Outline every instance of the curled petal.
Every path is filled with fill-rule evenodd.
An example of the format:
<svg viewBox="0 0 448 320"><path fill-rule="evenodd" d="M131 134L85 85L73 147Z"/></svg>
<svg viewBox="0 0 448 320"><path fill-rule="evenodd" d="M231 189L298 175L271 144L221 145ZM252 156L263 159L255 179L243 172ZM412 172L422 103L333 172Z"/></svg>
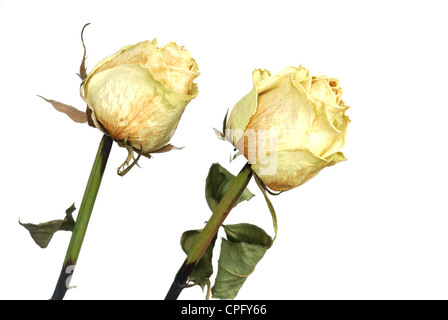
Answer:
<svg viewBox="0 0 448 320"><path fill-rule="evenodd" d="M152 75L154 79L161 82L176 92L188 96L190 100L197 96L197 86L192 81L199 75L198 66L188 51L179 46L173 42L161 48L157 47L157 40L141 42L135 45L126 46L116 53L104 59L96 65L87 78L85 89L87 92L89 86L88 83L93 76L103 71L125 64L140 64L146 67Z"/></svg>

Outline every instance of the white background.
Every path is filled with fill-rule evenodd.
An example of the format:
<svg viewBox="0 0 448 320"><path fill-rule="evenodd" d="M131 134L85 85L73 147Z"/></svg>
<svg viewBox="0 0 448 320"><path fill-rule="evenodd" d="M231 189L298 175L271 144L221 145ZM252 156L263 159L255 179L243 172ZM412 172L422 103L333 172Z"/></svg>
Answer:
<svg viewBox="0 0 448 320"><path fill-rule="evenodd" d="M236 175L245 162L241 157L229 164L232 146L215 138L212 127L220 128L226 111L251 89L251 71L256 68L265 68L274 73L287 66L304 66L317 75L323 74L340 79L351 120L345 154L349 160L327 169L306 184L272 199L278 215L279 233L277 240L245 283L236 299L448 299L448 294L447 121L448 50L446 46L448 26L444 1L221 1L0 1L0 106L1 110L0 205L0 299L49 299L58 277L70 236L68 232L58 232L46 250L38 248L17 221L37 223L60 218L73 202L79 207L101 134L98 130L72 122L35 95L40 95L85 109L80 97L78 72L82 54L80 32L84 23L92 22L85 32L88 71L101 59L115 52L124 45L157 38L161 46L172 40L188 48L200 67L199 96L188 105L172 143L186 148L139 161L142 169L135 168L123 178L116 175L116 169L128 154L114 145L72 282L77 288L68 292L65 299L163 299L184 257L178 241L184 230L201 228L210 215L204 196L205 177L211 164L217 161ZM273 235L270 214L253 180L249 187L256 197L239 205L229 216L228 223L248 222L259 225ZM180 299L204 299L200 287L184 290Z"/></svg>

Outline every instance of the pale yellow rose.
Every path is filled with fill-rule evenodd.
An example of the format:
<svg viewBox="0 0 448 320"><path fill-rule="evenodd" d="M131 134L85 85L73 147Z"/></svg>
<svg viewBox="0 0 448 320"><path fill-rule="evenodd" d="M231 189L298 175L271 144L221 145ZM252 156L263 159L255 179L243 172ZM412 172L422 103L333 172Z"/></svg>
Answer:
<svg viewBox="0 0 448 320"><path fill-rule="evenodd" d="M188 51L172 42L160 48L154 40L123 47L120 51L98 63L88 75L84 83L84 96L93 112L96 120L115 141L121 142L126 141L129 145L145 154L156 152L167 145L175 131L186 106L198 94L197 85L192 81L199 75L197 64Z"/></svg>
<svg viewBox="0 0 448 320"><path fill-rule="evenodd" d="M258 70L253 71L253 89L234 106L227 123L226 136L247 159L252 164L252 168L267 186L273 190L282 191L294 188L304 183L316 175L319 171L340 161L346 160L344 156L340 151L345 144L347 128L350 119L344 114L348 108L342 100L342 90L337 79L320 76L310 76L309 71L304 68L289 67L272 76L268 71Z"/></svg>

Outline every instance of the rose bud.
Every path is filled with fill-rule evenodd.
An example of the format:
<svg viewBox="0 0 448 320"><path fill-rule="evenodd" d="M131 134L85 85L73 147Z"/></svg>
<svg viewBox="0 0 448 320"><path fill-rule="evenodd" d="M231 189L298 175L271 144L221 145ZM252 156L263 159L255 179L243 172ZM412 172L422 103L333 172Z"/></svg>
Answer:
<svg viewBox="0 0 448 320"><path fill-rule="evenodd" d="M319 171L340 161L346 160L344 156L340 151L345 144L347 127L350 120L344 113L348 108L341 99L342 90L337 79L320 76L310 76L309 71L304 68L289 67L272 76L268 71L257 70L253 71L253 89L234 106L227 123L226 130L226 136L249 161L252 165L252 169L270 189L278 191L286 191L301 185L316 175Z"/></svg>
<svg viewBox="0 0 448 320"><path fill-rule="evenodd" d="M172 42L159 48L155 39L124 47L119 51L98 63L88 75L84 83L84 98L92 112L93 120L98 123L115 141L120 142L125 146L129 146L143 154L147 155L153 152L160 152L170 150L173 146L167 145L175 131L186 106L198 94L197 85L192 81L199 75L198 66L188 51Z"/></svg>

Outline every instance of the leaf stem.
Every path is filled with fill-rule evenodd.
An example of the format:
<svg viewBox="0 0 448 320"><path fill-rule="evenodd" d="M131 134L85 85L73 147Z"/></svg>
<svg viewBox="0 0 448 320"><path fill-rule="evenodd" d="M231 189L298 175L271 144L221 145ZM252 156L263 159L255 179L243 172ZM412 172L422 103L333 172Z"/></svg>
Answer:
<svg viewBox="0 0 448 320"><path fill-rule="evenodd" d="M271 193L260 178L255 174L254 173L254 178L259 188L262 192L266 202L272 218L275 235L272 241L271 245L271 247L274 242L277 236L278 230L278 225L276 213L274 207L271 202L267 194L268 193L272 195L279 195L281 192L277 194L273 193Z"/></svg>
<svg viewBox="0 0 448 320"><path fill-rule="evenodd" d="M63 264L62 269L51 300L62 300L64 297L69 285L74 268L77 262L90 218L103 176L111 149L113 140L109 136L104 135L100 143L84 194L72 235Z"/></svg>
<svg viewBox="0 0 448 320"><path fill-rule="evenodd" d="M215 209L210 219L197 238L189 252L186 259L176 275L174 280L164 300L176 300L186 285L188 278L196 265L200 260L205 251L217 233L220 227L232 209L236 204L241 195L247 186L252 176L251 164L247 163L246 164L235 178L226 194L223 197Z"/></svg>

